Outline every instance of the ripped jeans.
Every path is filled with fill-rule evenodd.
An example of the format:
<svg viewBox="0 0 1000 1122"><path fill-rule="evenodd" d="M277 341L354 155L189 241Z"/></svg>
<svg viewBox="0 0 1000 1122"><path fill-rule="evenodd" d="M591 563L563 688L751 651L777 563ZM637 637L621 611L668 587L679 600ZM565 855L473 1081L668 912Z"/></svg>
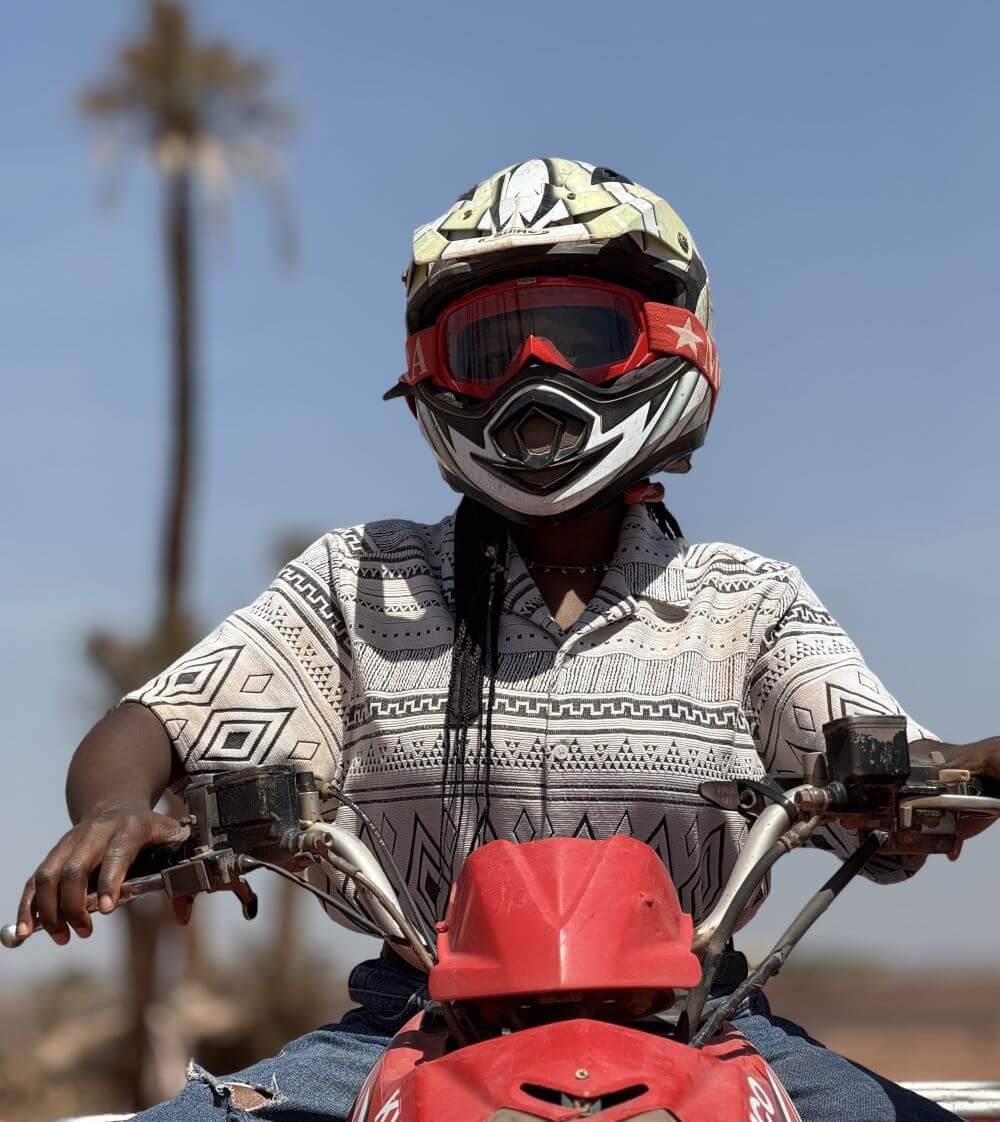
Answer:
<svg viewBox="0 0 1000 1122"><path fill-rule="evenodd" d="M288 1044L280 1053L226 1078L217 1078L192 1064L187 1085L176 1098L136 1115L134 1122L334 1122L345 1119L365 1077L378 1061L393 1035L420 1009L426 999L425 976L385 950L380 959L363 962L354 968L348 981L351 998L359 1004L338 1023L325 1026ZM748 1001L732 1021L770 1064L795 1103L804 1122L957 1122L955 1115L824 1048L793 1023L773 1015L763 996Z"/></svg>

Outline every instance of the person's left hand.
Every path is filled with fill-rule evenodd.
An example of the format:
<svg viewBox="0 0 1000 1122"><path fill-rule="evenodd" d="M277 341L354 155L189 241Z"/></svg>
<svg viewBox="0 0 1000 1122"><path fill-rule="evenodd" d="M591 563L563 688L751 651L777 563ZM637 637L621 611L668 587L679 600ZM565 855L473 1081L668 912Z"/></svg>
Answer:
<svg viewBox="0 0 1000 1122"><path fill-rule="evenodd" d="M1000 780L1000 737L993 737L965 745L941 745L938 750L944 750L949 764L955 767L967 769L975 776L996 780Z"/></svg>
<svg viewBox="0 0 1000 1122"><path fill-rule="evenodd" d="M1000 778L1000 737L994 737L963 745L921 742L924 746L942 753L951 767L968 770L973 775L987 780L992 788ZM975 815L965 815L958 818L959 836L962 841L982 833L997 820Z"/></svg>

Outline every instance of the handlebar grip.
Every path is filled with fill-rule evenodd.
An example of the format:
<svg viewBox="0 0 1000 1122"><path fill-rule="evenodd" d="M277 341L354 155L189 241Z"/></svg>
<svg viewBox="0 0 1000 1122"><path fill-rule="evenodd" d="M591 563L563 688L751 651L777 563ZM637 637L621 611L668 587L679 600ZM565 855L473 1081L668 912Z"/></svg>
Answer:
<svg viewBox="0 0 1000 1122"><path fill-rule="evenodd" d="M989 798L1000 799L1000 779L989 776L984 776L980 775L975 777L975 781L981 786L983 796Z"/></svg>

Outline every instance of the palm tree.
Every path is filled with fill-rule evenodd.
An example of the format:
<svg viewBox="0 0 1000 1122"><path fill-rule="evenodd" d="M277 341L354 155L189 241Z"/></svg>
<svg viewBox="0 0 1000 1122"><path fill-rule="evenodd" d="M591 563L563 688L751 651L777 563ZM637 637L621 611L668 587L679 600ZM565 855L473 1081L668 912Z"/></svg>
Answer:
<svg viewBox="0 0 1000 1122"><path fill-rule="evenodd" d="M119 50L107 75L80 93L80 109L103 130L103 156L114 167L134 153L151 159L163 182L162 232L169 293L172 406L171 420L172 460L162 534L160 600L153 665L159 668L164 655L183 651L191 635L186 594L190 506L193 479L197 392L195 239L198 228L196 201L197 187L211 212L222 214L234 183L246 178L264 190L269 203L280 252L287 256L293 252L291 217L276 157L276 145L289 132L291 113L271 96L275 70L266 60L244 58L224 43L198 41L193 37L187 10L176 0L152 0L143 37ZM132 685L149 667L133 664L125 673ZM122 666L109 667L117 690Z"/></svg>
<svg viewBox="0 0 1000 1122"><path fill-rule="evenodd" d="M224 217L228 196L236 183L247 179L265 192L280 253L289 258L293 251L293 230L276 151L292 124L290 112L271 95L275 71L269 62L243 57L225 43L199 41L192 33L187 10L179 0L151 0L142 36L119 49L107 74L79 94L80 109L102 130L104 159L113 170L133 155L150 159L162 183L162 239L168 283L171 385L171 458L161 532L158 616L147 638L135 643L101 632L90 636L89 653L106 678L115 697L141 684L189 647L197 632L191 617L187 582L198 402L196 242L204 214ZM155 996L157 952L165 913L131 906L128 912L130 1014L132 1053L124 1066L134 1107L163 1098L171 1089L154 1084L146 1015ZM189 930L185 943L186 974L197 975L201 956L196 932Z"/></svg>

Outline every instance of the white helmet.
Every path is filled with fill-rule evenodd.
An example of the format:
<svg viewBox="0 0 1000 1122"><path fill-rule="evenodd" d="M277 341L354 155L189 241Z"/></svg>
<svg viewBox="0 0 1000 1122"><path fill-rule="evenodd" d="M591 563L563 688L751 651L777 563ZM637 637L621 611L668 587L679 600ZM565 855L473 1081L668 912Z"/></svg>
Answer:
<svg viewBox="0 0 1000 1122"><path fill-rule="evenodd" d="M689 233L667 202L609 169L569 160L533 159L498 172L465 194L439 219L415 230L412 261L404 277L407 286L408 370L386 397L406 395L449 485L515 521L550 521L598 507L659 470L684 468L705 437L720 382L707 274Z"/></svg>

